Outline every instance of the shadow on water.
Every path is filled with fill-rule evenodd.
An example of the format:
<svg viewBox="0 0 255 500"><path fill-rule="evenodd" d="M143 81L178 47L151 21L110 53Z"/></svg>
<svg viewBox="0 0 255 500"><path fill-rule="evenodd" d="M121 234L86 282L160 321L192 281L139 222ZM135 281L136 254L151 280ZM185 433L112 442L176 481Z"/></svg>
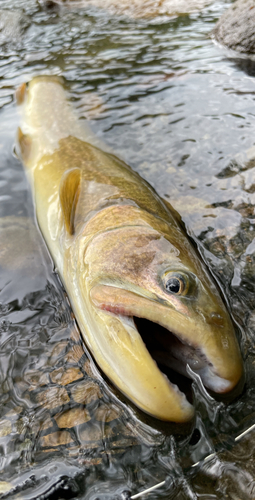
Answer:
<svg viewBox="0 0 255 500"><path fill-rule="evenodd" d="M240 70L246 73L248 76L253 77L255 76L255 60L251 59L247 57L239 58L230 57L229 60L231 62Z"/></svg>
<svg viewBox="0 0 255 500"><path fill-rule="evenodd" d="M226 2L216 2L199 13L172 19L167 16L150 20L114 17L94 7L46 10L33 0L5 2L1 8L13 10L12 31L17 33L16 41L5 39L0 58L0 216L4 218L0 224L0 402L0 489L4 498L43 499L74 498L109 500L128 497L127 490L136 493L168 478L164 486L149 495L149 499L251 499L255 497L254 432L235 443L234 437L255 422L254 356L255 326L254 310L255 300L254 275L255 202L254 95L253 65L240 59L228 60L207 36L215 21L227 6ZM82 120L90 117L92 129L165 197L170 201L181 215L221 288L236 324L245 362L246 382L242 394L231 402L216 401L195 379L192 391L197 414L190 429L163 427L138 412L113 390L98 370L81 342L67 299L34 221L32 201L22 167L13 154L13 145L18 121L13 100L14 88L34 75L45 73L65 75L74 105ZM211 460L196 466L191 466L216 451Z"/></svg>

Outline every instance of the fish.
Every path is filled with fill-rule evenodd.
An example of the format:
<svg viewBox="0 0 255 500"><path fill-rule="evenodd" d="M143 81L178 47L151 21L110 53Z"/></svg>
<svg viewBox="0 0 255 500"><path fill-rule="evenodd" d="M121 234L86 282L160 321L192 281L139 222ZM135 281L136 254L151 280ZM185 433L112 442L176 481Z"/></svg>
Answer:
<svg viewBox="0 0 255 500"><path fill-rule="evenodd" d="M87 125L81 122L70 104L64 82L57 77L41 76L18 88L17 97L22 122L17 132L17 153L21 159L32 189L38 224L68 296L85 343L97 364L110 381L138 408L159 420L181 423L191 420L194 415L194 408L185 395L166 375L162 367L166 366L186 376L192 371L200 377L205 387L216 393L224 394L233 390L243 376L243 363L233 323L217 286L194 245L184 230L174 209L157 194L154 189L122 160L117 157L95 136Z"/></svg>

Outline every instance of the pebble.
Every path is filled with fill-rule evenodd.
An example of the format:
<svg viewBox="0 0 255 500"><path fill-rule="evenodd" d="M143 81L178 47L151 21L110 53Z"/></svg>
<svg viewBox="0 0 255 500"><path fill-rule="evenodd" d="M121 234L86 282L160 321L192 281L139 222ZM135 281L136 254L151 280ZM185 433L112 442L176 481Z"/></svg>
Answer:
<svg viewBox="0 0 255 500"><path fill-rule="evenodd" d="M51 382L56 383L64 386L69 384L81 378L83 378L83 375L79 369L80 368L70 368L66 369L63 367L60 368L55 370L50 374Z"/></svg>
<svg viewBox="0 0 255 500"><path fill-rule="evenodd" d="M37 395L37 401L38 403L43 405L45 408L50 409L54 409L59 406L63 405L69 402L70 400L66 390L63 388L58 388L53 387L55 388L50 388L41 393Z"/></svg>
<svg viewBox="0 0 255 500"><path fill-rule="evenodd" d="M91 419L90 415L89 415L88 411L81 407L77 407L79 408L73 408L66 411L55 416L55 419L57 424L59 428L71 428L78 425L85 423Z"/></svg>
<svg viewBox="0 0 255 500"><path fill-rule="evenodd" d="M75 402L84 404L88 404L100 398L102 398L103 395L97 383L96 383L92 381L83 381L76 385L71 389L72 396Z"/></svg>
<svg viewBox="0 0 255 500"><path fill-rule="evenodd" d="M57 447L62 445L66 445L72 443L73 443L73 439L71 437L70 433L67 431L57 431L55 432L42 437L40 441L41 441L42 448L43 447Z"/></svg>

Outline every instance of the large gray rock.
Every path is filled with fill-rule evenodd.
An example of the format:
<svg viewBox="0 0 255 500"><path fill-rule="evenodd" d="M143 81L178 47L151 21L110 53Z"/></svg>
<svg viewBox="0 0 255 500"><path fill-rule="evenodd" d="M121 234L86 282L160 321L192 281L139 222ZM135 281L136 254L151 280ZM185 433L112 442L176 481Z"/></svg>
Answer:
<svg viewBox="0 0 255 500"><path fill-rule="evenodd" d="M234 50L244 53L251 54L255 53L255 0L237 0L223 15L219 20L212 32L212 36L220 43Z"/></svg>

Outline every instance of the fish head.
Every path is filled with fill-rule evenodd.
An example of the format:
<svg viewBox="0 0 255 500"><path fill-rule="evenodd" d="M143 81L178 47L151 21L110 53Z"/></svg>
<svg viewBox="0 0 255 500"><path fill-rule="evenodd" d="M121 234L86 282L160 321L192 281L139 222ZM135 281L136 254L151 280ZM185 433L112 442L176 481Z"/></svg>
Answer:
<svg viewBox="0 0 255 500"><path fill-rule="evenodd" d="M132 341L130 345L130 334L125 337L136 361L135 367L131 364L135 379L128 382L128 388L121 389L127 396L146 412L165 420L184 421L191 417L192 412L189 404L172 384L168 381L172 394L172 399L178 408L177 415L171 409L172 401L167 411L162 411L164 395L156 404L152 394L145 405L144 401L148 378L145 366L149 360L154 379L164 377L156 364L166 365L183 374L188 375L187 365L200 376L205 386L217 393L226 393L235 387L243 372L242 361L232 322L214 280L208 272L195 249L180 227L174 226L158 230L148 225L120 227L99 233L90 242L86 250L84 259L86 270L86 289L95 315L101 315L103 330L107 339L115 327L119 333L123 328L127 333L132 321ZM122 364L128 362L123 352L125 341L121 341L117 333L114 357L111 361L111 379L120 388L115 372L122 371ZM139 390L134 387L140 379ZM136 342L140 347L139 357ZM117 320L114 328L113 319Z"/></svg>

